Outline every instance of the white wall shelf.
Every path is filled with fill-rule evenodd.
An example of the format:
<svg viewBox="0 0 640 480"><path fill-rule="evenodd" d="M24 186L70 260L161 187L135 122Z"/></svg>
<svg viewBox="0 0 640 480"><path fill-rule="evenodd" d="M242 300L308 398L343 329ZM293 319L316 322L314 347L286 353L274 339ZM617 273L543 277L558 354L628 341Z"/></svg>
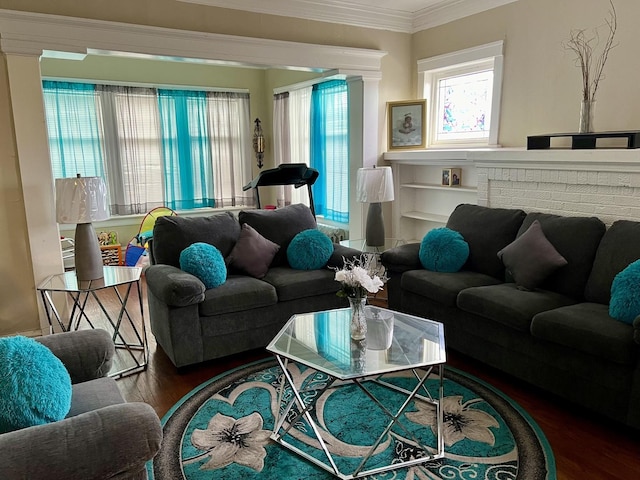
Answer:
<svg viewBox="0 0 640 480"><path fill-rule="evenodd" d="M396 198L392 206L392 222L393 236L410 242L420 241L429 230L445 226L452 211L460 203L477 203L477 179L474 163L468 159L468 150L431 150L421 151L388 152L383 157L393 165ZM446 186L441 184L442 170L449 168L461 168L461 186Z"/></svg>

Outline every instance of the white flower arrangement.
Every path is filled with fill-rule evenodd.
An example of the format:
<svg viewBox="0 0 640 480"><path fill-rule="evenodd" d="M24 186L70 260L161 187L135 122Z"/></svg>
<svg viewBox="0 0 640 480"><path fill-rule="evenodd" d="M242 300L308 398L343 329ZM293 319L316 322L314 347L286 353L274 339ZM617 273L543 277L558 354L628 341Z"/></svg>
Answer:
<svg viewBox="0 0 640 480"><path fill-rule="evenodd" d="M369 293L375 293L382 289L387 279L386 273L383 266L377 265L375 255L362 254L361 256L348 260L343 257L344 267L341 269L335 268L335 280L342 284L342 288L336 293L339 297L364 298Z"/></svg>

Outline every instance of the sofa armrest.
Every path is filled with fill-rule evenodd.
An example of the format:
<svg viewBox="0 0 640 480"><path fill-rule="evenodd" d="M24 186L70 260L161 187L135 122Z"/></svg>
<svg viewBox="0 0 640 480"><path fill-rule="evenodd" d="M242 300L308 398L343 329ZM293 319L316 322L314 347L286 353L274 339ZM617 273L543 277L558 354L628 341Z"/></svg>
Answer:
<svg viewBox="0 0 640 480"><path fill-rule="evenodd" d="M381 254L381 262L390 274L397 273L402 273L406 271L419 269L423 268L419 258L420 243L407 243L387 250Z"/></svg>
<svg viewBox="0 0 640 480"><path fill-rule="evenodd" d="M637 316L633 322L634 334L634 339L637 344L640 344L640 316Z"/></svg>
<svg viewBox="0 0 640 480"><path fill-rule="evenodd" d="M100 329L91 329L58 333L37 338L36 340L51 350L62 362L68 371L73 384L87 381L106 376L111 368L115 351L114 342L107 331Z"/></svg>
<svg viewBox="0 0 640 480"><path fill-rule="evenodd" d="M181 307L199 303L204 300L206 288L202 281L196 277L171 265L159 264L149 266L145 271L145 275L147 286L153 293L157 299L170 306Z"/></svg>
<svg viewBox="0 0 640 480"><path fill-rule="evenodd" d="M362 254L362 250L355 249L350 247L344 246L338 243L334 243L334 250L327 264L328 268L341 268L344 266L344 262L343 258L349 260L358 257Z"/></svg>
<svg viewBox="0 0 640 480"><path fill-rule="evenodd" d="M0 463L0 479L58 479L73 480L124 478L123 474L143 470L146 462L155 456L161 444L162 430L159 419L152 407L143 403L124 403L89 412L57 422L26 428L0 435L0 449L3 453Z"/></svg>

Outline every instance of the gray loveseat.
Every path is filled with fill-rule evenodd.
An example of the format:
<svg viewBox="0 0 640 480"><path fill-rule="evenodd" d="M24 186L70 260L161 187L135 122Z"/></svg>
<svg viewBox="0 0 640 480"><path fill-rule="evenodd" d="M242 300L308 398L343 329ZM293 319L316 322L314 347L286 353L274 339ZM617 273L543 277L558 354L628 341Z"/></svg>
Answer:
<svg viewBox="0 0 640 480"><path fill-rule="evenodd" d="M630 263L640 258L640 223L620 220L607 229L598 218L568 217L509 209L490 208L464 204L457 206L446 226L461 233L469 246L469 258L461 270L454 273L433 272L423 269L419 259L420 244L406 244L383 253L382 260L391 277L387 285L390 308L443 322L447 347L458 351L616 421L640 429L640 316L632 325L610 318L608 307L613 278ZM525 232L534 221L538 220L546 237L569 263L550 274L536 290L525 291L517 288L496 254Z"/></svg>
<svg viewBox="0 0 640 480"><path fill-rule="evenodd" d="M106 376L112 365L114 353L114 344L109 334L103 330L81 330L45 336L35 339L50 349L62 362L68 371L72 381L72 394L71 409L66 418L60 421L25 428L0 435L0 478L7 480L19 479L40 480L64 479L69 480L115 479L124 480L142 480L147 478L146 462L154 457L159 450L163 434L160 421L152 407L144 403L137 402L127 403L123 400L115 380Z"/></svg>
<svg viewBox="0 0 640 480"><path fill-rule="evenodd" d="M315 270L294 270L287 263L286 249L295 235L304 230L317 227L315 219L308 207L298 204L275 210L248 210L239 212L238 217L228 212L205 217L170 216L159 218L155 224L151 246L151 264L145 272L148 289L148 299L151 328L158 343L176 366L180 367L266 346L293 314L348 306L346 300L337 296L340 284L334 280L335 272L327 267ZM280 246L264 278L255 278L230 266L226 281L218 287L207 289L201 280L180 269L179 257L182 250L195 242L214 244L227 259L238 239L244 222L248 224L263 236ZM361 252L334 243L334 251L327 266L342 266L342 256L351 257Z"/></svg>

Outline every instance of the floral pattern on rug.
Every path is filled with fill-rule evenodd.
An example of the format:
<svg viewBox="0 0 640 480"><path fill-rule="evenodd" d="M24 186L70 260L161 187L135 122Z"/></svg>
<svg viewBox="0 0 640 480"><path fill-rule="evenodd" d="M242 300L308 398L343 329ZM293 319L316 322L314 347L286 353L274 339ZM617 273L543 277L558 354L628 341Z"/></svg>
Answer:
<svg viewBox="0 0 640 480"><path fill-rule="evenodd" d="M335 477L268 439L277 415L293 394L287 388L279 404L280 368L275 366L256 372L233 382L214 393L202 403L187 425L182 437L180 456L183 476L188 480L281 479L327 480ZM506 480L519 478L518 446L512 433L505 421L492 405L461 384L445 378L443 408L446 458L368 477L372 480L430 480L443 479L452 480L485 479ZM303 397L305 404L316 400L312 415L323 433L323 438L343 474L353 471L388 424L390 419L355 385L347 385L326 390L316 399L317 392L329 382L327 375L289 363L292 377L301 390L307 389ZM402 427L395 425L383 439L366 465L367 469L425 455L422 445L434 453L436 445L436 418L434 405L415 399L400 419ZM305 419L298 419L286 440L318 459L327 460ZM370 384L371 392L386 405L399 405L404 395L386 387ZM409 389L416 379L409 373L385 377L385 381ZM426 381L427 388L434 397L438 387L437 377Z"/></svg>

